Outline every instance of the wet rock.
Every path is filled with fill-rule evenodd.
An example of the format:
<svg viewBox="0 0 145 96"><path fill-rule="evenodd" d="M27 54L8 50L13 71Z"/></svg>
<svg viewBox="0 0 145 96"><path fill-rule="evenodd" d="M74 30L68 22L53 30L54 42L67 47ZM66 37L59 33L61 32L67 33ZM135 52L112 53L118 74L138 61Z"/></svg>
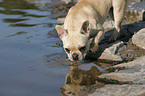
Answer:
<svg viewBox="0 0 145 96"><path fill-rule="evenodd" d="M135 45L140 47L144 49L145 49L145 28L142 29L138 31L140 32L137 32L134 36L133 34L132 41L134 45L135 43Z"/></svg>
<svg viewBox="0 0 145 96"><path fill-rule="evenodd" d="M56 30L55 29L51 31L49 31L48 35L56 38L60 38L59 37Z"/></svg>
<svg viewBox="0 0 145 96"><path fill-rule="evenodd" d="M96 89L96 91L92 94L88 95L91 96L144 96L145 92L144 88L145 90L145 85L107 85L101 88Z"/></svg>

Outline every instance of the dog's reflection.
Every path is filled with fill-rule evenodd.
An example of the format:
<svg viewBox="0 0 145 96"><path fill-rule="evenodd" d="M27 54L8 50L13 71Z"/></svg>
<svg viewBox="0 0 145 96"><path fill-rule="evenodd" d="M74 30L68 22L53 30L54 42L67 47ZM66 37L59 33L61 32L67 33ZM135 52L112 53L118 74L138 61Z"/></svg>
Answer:
<svg viewBox="0 0 145 96"><path fill-rule="evenodd" d="M95 88L97 84L96 83L96 77L102 73L96 68L98 67L94 66L93 66L89 69L91 70L84 71L86 70L79 69L77 65L74 65L69 67L69 71L66 75L65 79L65 83L63 87L61 89L62 95L65 96L87 96L87 94L91 92L94 86Z"/></svg>

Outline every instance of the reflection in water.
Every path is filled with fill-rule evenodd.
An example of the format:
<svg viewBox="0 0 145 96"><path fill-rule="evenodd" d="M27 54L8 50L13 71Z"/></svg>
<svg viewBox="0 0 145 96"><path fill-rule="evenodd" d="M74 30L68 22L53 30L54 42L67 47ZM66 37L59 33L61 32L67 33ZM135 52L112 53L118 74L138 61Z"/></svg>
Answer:
<svg viewBox="0 0 145 96"><path fill-rule="evenodd" d="M18 32L12 35L6 36L9 37L19 35L26 34L28 32L25 32L21 31L23 32Z"/></svg>
<svg viewBox="0 0 145 96"><path fill-rule="evenodd" d="M62 77L65 75L63 72L58 72L58 68L61 70L67 70L67 68L63 66L64 67L59 67L57 66L52 68L48 67L45 66L42 59L44 55L49 54L55 53L56 48L53 48L48 45L55 45L56 40L58 39L48 38L48 33L52 28L49 27L48 24L52 27L55 22L56 24L56 20L53 20L49 18L50 12L39 9L35 5L25 1L26 0L0 0L0 34L0 77L1 75L0 82L0 96L62 96L59 94L61 94L59 89L62 85L64 81ZM59 48L57 48L57 53L61 52ZM41 1L43 0L38 0ZM48 1L50 0L45 0ZM37 26L32 26L35 25Z"/></svg>
<svg viewBox="0 0 145 96"><path fill-rule="evenodd" d="M3 2L0 2L0 6L7 9L39 9L34 5L36 4L31 4L29 3L25 0L3 0Z"/></svg>
<svg viewBox="0 0 145 96"><path fill-rule="evenodd" d="M43 8L51 3L51 1L50 0L25 0L30 3L34 3L35 5L39 7L43 6ZM45 2L47 1L47 3ZM47 7L47 9L48 9L48 8Z"/></svg>
<svg viewBox="0 0 145 96"><path fill-rule="evenodd" d="M21 18L22 19L18 18L17 19L15 18L12 19L10 18L6 19L3 19L4 22L16 23L17 22L28 20L29 19L25 19Z"/></svg>
<svg viewBox="0 0 145 96"><path fill-rule="evenodd" d="M17 17L4 18L3 21L9 23L13 23L9 25L13 27L31 27L39 25L37 24L26 24L27 21L32 19L33 18L39 18L48 17L48 13L47 15L45 11L45 14L43 14L43 10L37 7L35 4L29 3L28 2L32 1L30 0L31 1L21 0L3 0L3 2L0 2L0 14L11 15L17 15ZM36 0L33 0L33 1L37 1ZM37 0L38 1L39 1L41 0Z"/></svg>
<svg viewBox="0 0 145 96"><path fill-rule="evenodd" d="M100 83L97 83L96 81L96 77L102 73L97 69L97 67L96 66L92 66L89 70L86 71L86 70L79 69L77 65L73 65L69 67L69 71L66 75L65 79L65 83L63 87L61 89L62 95L65 96L87 96L87 94L93 93L93 92L96 88L101 87L104 85Z"/></svg>

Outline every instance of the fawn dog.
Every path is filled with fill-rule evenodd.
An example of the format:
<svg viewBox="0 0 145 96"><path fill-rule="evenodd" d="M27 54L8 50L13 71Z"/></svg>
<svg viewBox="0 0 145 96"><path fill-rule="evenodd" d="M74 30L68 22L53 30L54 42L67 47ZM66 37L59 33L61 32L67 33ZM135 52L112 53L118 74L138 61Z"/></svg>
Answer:
<svg viewBox="0 0 145 96"><path fill-rule="evenodd" d="M124 16L126 5L127 0L80 0L75 6L71 7L67 15L64 23L64 27L59 26L61 25L56 25L55 29L56 29L59 36L63 43L64 50L65 50L68 56L71 61L78 61L84 59L88 51L91 50L92 52L96 52L98 49L98 45L104 36L104 30L102 26L102 25L105 21L107 17L108 13L112 16L115 22L115 30L112 35L108 41L111 42L116 40L119 35L121 23ZM109 10L112 8L113 8L113 12Z"/></svg>

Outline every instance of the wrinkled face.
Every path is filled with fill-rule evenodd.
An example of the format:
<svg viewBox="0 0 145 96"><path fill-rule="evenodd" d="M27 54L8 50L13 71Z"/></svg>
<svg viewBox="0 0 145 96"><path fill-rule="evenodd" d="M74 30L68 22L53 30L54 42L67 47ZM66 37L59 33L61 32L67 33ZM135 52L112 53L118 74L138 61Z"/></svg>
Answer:
<svg viewBox="0 0 145 96"><path fill-rule="evenodd" d="M89 40L89 23L88 21L84 21L86 22L82 23L82 27L78 30L67 30L66 28L66 30L62 27L60 25L56 25L56 27L55 27L61 40L63 41L63 45L64 49L66 52L68 56L71 61L78 61L84 59L84 58L86 54L89 49L90 45L89 42L88 38ZM70 28L70 29L74 29L72 28L74 27Z"/></svg>
<svg viewBox="0 0 145 96"><path fill-rule="evenodd" d="M77 34L75 35L69 35L65 37L62 39L63 43L63 45L64 49L68 56L71 61L76 61L83 60L86 55L86 54L89 49L89 44L88 35L86 34Z"/></svg>

